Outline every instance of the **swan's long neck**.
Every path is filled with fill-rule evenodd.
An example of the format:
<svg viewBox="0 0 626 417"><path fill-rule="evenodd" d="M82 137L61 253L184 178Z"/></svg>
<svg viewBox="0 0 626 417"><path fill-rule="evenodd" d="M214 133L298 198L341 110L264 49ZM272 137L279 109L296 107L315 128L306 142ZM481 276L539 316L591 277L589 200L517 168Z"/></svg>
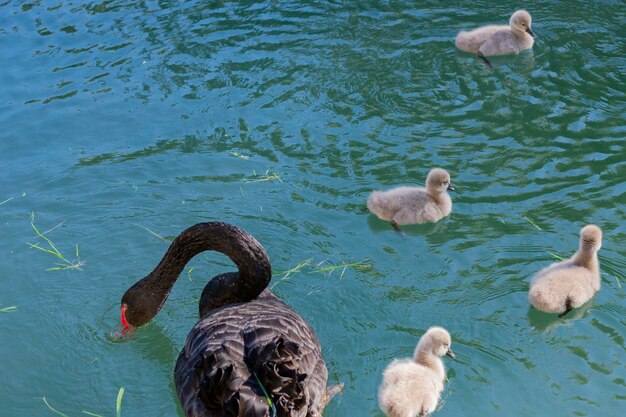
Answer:
<svg viewBox="0 0 626 417"><path fill-rule="evenodd" d="M439 376L442 381L445 379L445 368L442 359L431 352L429 348L425 346L418 346L414 354L414 359L418 364L422 365L431 369Z"/></svg>
<svg viewBox="0 0 626 417"><path fill-rule="evenodd" d="M449 200L450 200L449 194L445 191L432 190L431 192L428 192L429 196L438 203L440 204L444 204Z"/></svg>
<svg viewBox="0 0 626 417"><path fill-rule="evenodd" d="M141 297L147 304L156 304L150 308L148 320L156 315L166 300L175 282L188 262L197 254L209 250L218 251L228 256L236 265L239 273L231 273L228 287L220 286L221 291L229 291L228 298L234 302L241 302L250 300L258 296L267 286L271 278L271 268L268 255L259 242L252 236L241 229L228 224L216 222L208 222L197 224L183 231L172 243L161 261L151 273L131 287L127 292L142 292Z"/></svg>
<svg viewBox="0 0 626 417"><path fill-rule="evenodd" d="M415 357L415 361L421 365L422 365L433 370L442 381L446 378L446 371L443 365L443 362L440 357L430 352L418 351Z"/></svg>
<svg viewBox="0 0 626 417"><path fill-rule="evenodd" d="M596 252L588 248L582 248L576 252L572 259L575 264L586 268L594 272L599 271L599 264Z"/></svg>

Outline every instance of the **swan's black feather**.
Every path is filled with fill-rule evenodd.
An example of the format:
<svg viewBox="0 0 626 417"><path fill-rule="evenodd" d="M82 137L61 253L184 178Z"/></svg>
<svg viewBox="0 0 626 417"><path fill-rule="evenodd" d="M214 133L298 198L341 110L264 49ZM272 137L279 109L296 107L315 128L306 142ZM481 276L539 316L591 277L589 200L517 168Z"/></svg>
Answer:
<svg viewBox="0 0 626 417"><path fill-rule="evenodd" d="M259 380L275 405L278 417L301 417L321 415L326 399L327 370L321 355L321 349L314 331L298 314L268 291L263 296L249 302L225 306L210 313L194 326L178 359L174 375L180 402L188 417L260 416L269 417L270 408L258 382ZM201 361L193 359L199 357L205 358Z"/></svg>

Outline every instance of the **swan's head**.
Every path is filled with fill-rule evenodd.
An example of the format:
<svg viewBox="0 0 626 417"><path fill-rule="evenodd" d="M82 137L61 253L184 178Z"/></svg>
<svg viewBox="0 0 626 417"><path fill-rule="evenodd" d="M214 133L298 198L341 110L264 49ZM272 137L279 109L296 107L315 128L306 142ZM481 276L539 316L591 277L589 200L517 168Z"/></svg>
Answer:
<svg viewBox="0 0 626 417"><path fill-rule="evenodd" d="M163 297L158 295L158 291L151 290L145 286L146 280L144 279L139 281L128 289L124 294L122 298L120 311L122 328L121 333L122 336L131 335L137 327L144 325L156 315L165 301Z"/></svg>
<svg viewBox="0 0 626 417"><path fill-rule="evenodd" d="M443 169L439 168L433 168L429 173L427 177L426 183L426 187L429 192L437 193L441 193L447 190L454 190L454 186L452 185L449 173Z"/></svg>
<svg viewBox="0 0 626 417"><path fill-rule="evenodd" d="M590 250L596 252L601 248L602 242L602 230L596 225L591 224L582 228L580 234L580 249Z"/></svg>
<svg viewBox="0 0 626 417"><path fill-rule="evenodd" d="M440 357L447 356L454 358L455 354L451 349L451 337L448 331L441 327L434 326L434 327L429 328L419 341L415 354L417 356L418 351L430 353Z"/></svg>
<svg viewBox="0 0 626 417"><path fill-rule="evenodd" d="M510 20L510 24L511 30L518 32L525 32L534 37L534 33L531 29L532 21L531 15L527 11L523 10L518 10L511 16Z"/></svg>

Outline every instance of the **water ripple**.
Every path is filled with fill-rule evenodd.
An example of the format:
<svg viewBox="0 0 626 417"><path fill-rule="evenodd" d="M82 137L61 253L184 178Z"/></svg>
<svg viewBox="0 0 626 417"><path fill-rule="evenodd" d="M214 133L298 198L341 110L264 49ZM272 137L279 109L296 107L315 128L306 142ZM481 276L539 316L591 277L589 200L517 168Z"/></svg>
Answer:
<svg viewBox="0 0 626 417"><path fill-rule="evenodd" d="M301 273L275 287L278 294L304 315L318 333L333 382L346 382L346 388L324 413L330 417L373 414L381 371L392 357L410 356L421 334L433 323L450 328L459 361L447 361L450 381L439 415L502 414L512 409L528 415L596 414L612 407L624 386L624 260L626 171L622 2L600 1L591 15L583 3L540 3L532 6L537 39L532 51L494 59L490 70L477 57L454 50L456 32L485 23L506 23L512 5L481 1L459 7L435 2L237 2L203 1L132 2L120 0L77 4L13 1L0 4L0 41L13 47L0 49L3 64L0 166L11 174L2 186L1 204L4 265L3 305L19 306L11 318L0 317L0 333L10 335L0 350L9 359L3 368L8 385L0 403L16 404L16 415L39 415L43 407L31 397L54 394L55 406L73 416L78 406L103 415L110 411L119 385L126 385L125 415L179 415L170 374L180 346L196 318L193 295L202 290L203 278L231 266L227 259L197 264L193 279L178 283L163 312L131 342L114 343L102 336L118 323L114 306L124 289L153 266L168 246L145 229L170 238L194 221L230 221L252 232L266 247L276 270L285 270L310 257L317 262L370 264L369 269L347 269L345 274ZM532 310L527 303L528 282L539 269L576 251L580 226L594 221L606 232L600 256L603 286L592 302L561 319ZM437 224L407 227L404 238L364 209L369 191L399 185L421 185L433 165L448 168L457 187L452 215ZM27 250L31 210L45 223L66 222L51 235L65 249L77 242L90 263L83 274L46 274L50 259ZM40 350L47 345L60 347L65 356Z"/></svg>

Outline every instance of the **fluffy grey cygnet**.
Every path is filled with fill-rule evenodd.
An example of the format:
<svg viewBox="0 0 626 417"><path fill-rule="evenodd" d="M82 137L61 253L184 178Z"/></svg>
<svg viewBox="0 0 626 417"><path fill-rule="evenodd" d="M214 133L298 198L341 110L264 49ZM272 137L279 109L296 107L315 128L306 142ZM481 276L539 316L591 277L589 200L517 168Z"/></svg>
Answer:
<svg viewBox="0 0 626 417"><path fill-rule="evenodd" d="M580 245L578 250L570 259L560 262L556 262L538 272L531 282L528 296L530 304L540 311L551 313L560 313L559 318L573 309L581 306L590 300L600 288L600 268L597 253L602 243L602 230L596 225L587 225L580 231Z"/></svg>
<svg viewBox="0 0 626 417"><path fill-rule="evenodd" d="M489 61L484 58L485 56L502 55L518 53L524 50L532 48L534 41L534 34L531 29L532 19L529 13L524 10L518 10L511 16L509 26L501 25L490 25L478 28L468 32L462 31L456 36L455 43L457 48L466 52L474 53L484 59L486 63L490 66Z"/></svg>
<svg viewBox="0 0 626 417"><path fill-rule="evenodd" d="M379 389L378 398L380 409L389 417L421 417L430 414L435 410L441 394L444 388L445 370L441 357L447 355L454 358L455 356L451 349L451 337L446 329L439 327L430 327L422 337L419 342L412 358L394 360L384 371L382 384Z"/></svg>
<svg viewBox="0 0 626 417"><path fill-rule="evenodd" d="M430 222L435 222L450 214L452 206L452 201L446 190L454 190L449 173L441 168L434 168L429 172L426 182L426 188L416 187L400 187L385 191L375 191L368 197L367 204L369 210L383 220L390 221L395 230L399 230L396 226Z"/></svg>

